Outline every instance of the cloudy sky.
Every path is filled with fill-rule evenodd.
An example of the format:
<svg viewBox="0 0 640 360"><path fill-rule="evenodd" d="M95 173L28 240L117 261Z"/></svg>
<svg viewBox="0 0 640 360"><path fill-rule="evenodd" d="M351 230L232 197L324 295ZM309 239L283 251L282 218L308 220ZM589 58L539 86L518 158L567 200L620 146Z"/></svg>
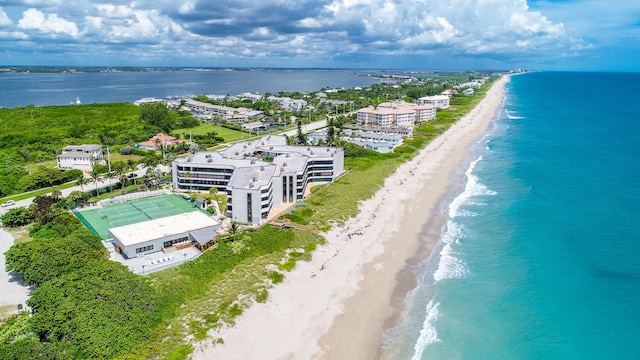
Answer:
<svg viewBox="0 0 640 360"><path fill-rule="evenodd" d="M303 67L412 69L507 69L640 71L640 7L635 0L269 0L140 0L136 1L66 0L0 0L0 65L196 66Z"/></svg>

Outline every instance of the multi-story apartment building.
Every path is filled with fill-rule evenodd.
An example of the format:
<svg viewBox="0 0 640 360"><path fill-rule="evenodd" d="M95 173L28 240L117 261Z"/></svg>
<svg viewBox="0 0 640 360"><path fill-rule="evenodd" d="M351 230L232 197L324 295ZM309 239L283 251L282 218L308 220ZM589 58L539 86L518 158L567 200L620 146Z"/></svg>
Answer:
<svg viewBox="0 0 640 360"><path fill-rule="evenodd" d="M415 122L427 121L435 118L436 114L436 110L435 106L428 104L422 104L418 105L399 101L395 102L388 102L380 104L376 107L371 106L361 109L357 112L357 118L358 122L367 126L375 126L383 128L404 128L413 129Z"/></svg>
<svg viewBox="0 0 640 360"><path fill-rule="evenodd" d="M449 96L445 95L436 95L434 96L430 96L422 97L417 100L417 105L430 104L435 106L438 108L443 108L441 109L449 108L450 104L450 100Z"/></svg>
<svg viewBox="0 0 640 360"><path fill-rule="evenodd" d="M259 224L269 218L270 212L302 200L307 193L309 185L314 182L332 182L344 172L344 154L342 149L331 147L306 147L286 145L286 137L278 135L268 135L259 140L237 143L224 150L213 152L199 152L184 158L178 158L172 162L174 189L207 191L214 188L227 194L227 213L232 220L245 223Z"/></svg>
<svg viewBox="0 0 640 360"><path fill-rule="evenodd" d="M241 124L247 121L251 121L263 115L263 112L246 108L235 108L224 106L211 104L190 99L185 101L184 106L191 111L194 116L202 118L210 118L216 116L232 124Z"/></svg>

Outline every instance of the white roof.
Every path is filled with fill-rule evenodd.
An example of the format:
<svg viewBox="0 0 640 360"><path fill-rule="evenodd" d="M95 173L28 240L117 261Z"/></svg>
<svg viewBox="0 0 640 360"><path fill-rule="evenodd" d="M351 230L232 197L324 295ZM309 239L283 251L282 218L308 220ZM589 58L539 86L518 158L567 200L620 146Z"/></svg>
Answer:
<svg viewBox="0 0 640 360"><path fill-rule="evenodd" d="M125 247L146 242L160 238L166 237L204 228L221 225L220 223L211 217L199 211L186 213L123 226L109 229L109 232Z"/></svg>

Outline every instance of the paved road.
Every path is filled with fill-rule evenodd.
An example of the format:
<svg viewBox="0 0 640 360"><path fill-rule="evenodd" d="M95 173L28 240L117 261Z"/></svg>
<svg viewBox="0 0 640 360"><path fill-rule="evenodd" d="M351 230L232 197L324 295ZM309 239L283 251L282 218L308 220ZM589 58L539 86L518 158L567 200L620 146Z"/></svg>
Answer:
<svg viewBox="0 0 640 360"><path fill-rule="evenodd" d="M16 201L15 205L8 207L0 207L0 216L7 212L10 209L22 206L27 207L32 203L34 197ZM82 187L78 186L68 188L60 190L63 197L68 196L71 192L76 191L82 191ZM115 178L110 180L103 180L97 182L97 187L100 188L108 186L110 183L114 185L117 181ZM84 191L88 191L92 190L96 188L96 182L92 181L84 185ZM138 178L146 174L146 170L140 167L134 171ZM170 170L170 167L161 165L157 167L163 172L167 174Z"/></svg>
<svg viewBox="0 0 640 360"><path fill-rule="evenodd" d="M303 124L301 127L302 132L304 133L308 133L315 130L326 127L327 125L327 120L320 120L322 121L318 121L307 124ZM297 135L297 129L293 129L295 130L290 130L283 133L282 134L289 136L293 136Z"/></svg>

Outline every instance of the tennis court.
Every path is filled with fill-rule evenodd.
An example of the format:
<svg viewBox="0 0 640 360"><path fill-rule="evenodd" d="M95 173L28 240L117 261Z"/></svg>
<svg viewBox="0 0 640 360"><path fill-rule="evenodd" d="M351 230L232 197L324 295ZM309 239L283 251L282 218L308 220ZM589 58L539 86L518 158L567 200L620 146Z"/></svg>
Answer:
<svg viewBox="0 0 640 360"><path fill-rule="evenodd" d="M121 204L112 205L96 209L77 212L75 214L87 228L104 239L110 238L108 229L122 226L189 212L200 211L193 206L191 202L178 195L165 195L145 199L129 201Z"/></svg>

